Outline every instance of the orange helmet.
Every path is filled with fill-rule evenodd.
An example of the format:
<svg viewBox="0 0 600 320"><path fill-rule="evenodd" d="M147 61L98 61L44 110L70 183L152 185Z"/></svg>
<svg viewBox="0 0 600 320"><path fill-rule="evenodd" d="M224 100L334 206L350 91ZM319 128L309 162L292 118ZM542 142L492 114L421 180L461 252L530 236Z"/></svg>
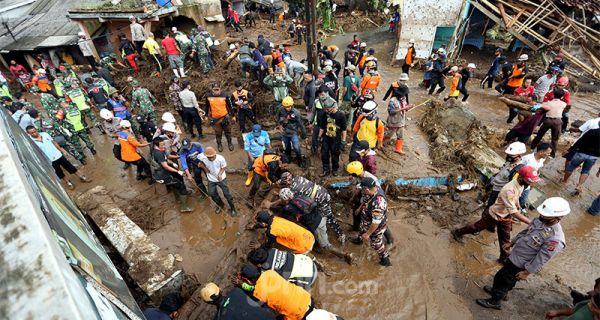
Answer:
<svg viewBox="0 0 600 320"><path fill-rule="evenodd" d="M563 76L559 78L556 83L558 85L563 86L565 87L569 85L569 78L567 76Z"/></svg>
<svg viewBox="0 0 600 320"><path fill-rule="evenodd" d="M56 114L55 117L56 118L60 120L63 120L65 116L65 111L63 109L59 109Z"/></svg>

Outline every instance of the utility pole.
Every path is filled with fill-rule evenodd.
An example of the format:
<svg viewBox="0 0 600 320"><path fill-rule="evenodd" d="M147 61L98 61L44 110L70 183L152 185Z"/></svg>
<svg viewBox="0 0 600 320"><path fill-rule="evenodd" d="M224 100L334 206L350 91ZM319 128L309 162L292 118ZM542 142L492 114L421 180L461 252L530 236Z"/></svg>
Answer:
<svg viewBox="0 0 600 320"><path fill-rule="evenodd" d="M316 6L316 0L305 0L305 18L308 24L307 27L307 55L308 69L311 74L317 75L319 68L317 44L317 32L316 25L317 27Z"/></svg>

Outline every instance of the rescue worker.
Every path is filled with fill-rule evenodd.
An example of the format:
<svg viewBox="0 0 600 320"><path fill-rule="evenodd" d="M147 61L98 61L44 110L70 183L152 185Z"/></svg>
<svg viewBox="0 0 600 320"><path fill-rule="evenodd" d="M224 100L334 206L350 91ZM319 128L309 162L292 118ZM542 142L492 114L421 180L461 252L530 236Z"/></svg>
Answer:
<svg viewBox="0 0 600 320"><path fill-rule="evenodd" d="M458 66L452 66L449 71L449 75L452 76L451 82L450 91L448 96L444 98L444 102L450 99L451 98L457 99L459 95L460 91L459 91L462 87L462 75L457 71L459 71Z"/></svg>
<svg viewBox="0 0 600 320"><path fill-rule="evenodd" d="M108 99L107 104L114 114L114 116L119 118L122 120L131 120L131 114L128 108L127 109L125 98L119 93L117 89L111 87L109 94L110 98ZM136 133L135 126L134 128L133 128Z"/></svg>
<svg viewBox="0 0 600 320"><path fill-rule="evenodd" d="M314 308L311 296L306 290L287 281L274 270L268 270L262 273L254 265L246 264L242 268L234 282L250 295L262 302L277 313L281 319L288 320L298 320L307 319L306 317Z"/></svg>
<svg viewBox="0 0 600 320"><path fill-rule="evenodd" d="M370 147L368 142L364 140L357 142L356 151L359 157L358 161L362 164L363 169L374 175L377 175L377 168L376 157L377 153L372 149Z"/></svg>
<svg viewBox="0 0 600 320"><path fill-rule="evenodd" d="M563 89L555 88L553 91L553 99L542 104L540 109L545 111L545 118L542 123L535 138L531 141L531 148L535 149L549 129L551 132L551 140L552 150L551 157L555 157L559 139L561 134L563 112L566 108L567 104L561 100L565 93Z"/></svg>
<svg viewBox="0 0 600 320"><path fill-rule="evenodd" d="M294 108L294 102L291 96L286 96L282 102L282 108L279 109L277 115L277 121L282 131L282 141L284 145L286 158L283 162L287 163L291 162L291 153L293 149L297 157L298 164L302 164L302 159L301 148L298 133L299 130L300 132L302 140L306 138L306 131L301 114L298 110Z"/></svg>
<svg viewBox="0 0 600 320"><path fill-rule="evenodd" d="M225 159L222 155L218 155L213 147L207 147L204 153L199 156L201 163L201 167L206 173L208 181L208 194L217 206L216 213L220 213L224 208L224 204L218 193L217 188L218 186L220 188L229 205L230 209L229 213L234 218L237 214L232 195L230 193L226 177L226 171L227 163Z"/></svg>
<svg viewBox="0 0 600 320"><path fill-rule="evenodd" d="M506 60L506 57L502 56L503 50L502 48L497 48L494 55L495 57L488 71L485 76L480 82L480 86L483 90L485 87L486 82L488 89L491 89L494 79L497 77L501 70L501 67Z"/></svg>
<svg viewBox="0 0 600 320"><path fill-rule="evenodd" d="M363 140L368 142L371 149L376 149L374 148L382 149L385 131L384 124L377 116L377 104L373 101L366 101L362 107L362 112L357 118L353 128L353 132L354 138L351 150L349 156L349 161L357 160L359 157L356 151L358 142Z"/></svg>
<svg viewBox="0 0 600 320"><path fill-rule="evenodd" d="M360 79L354 74L355 70L355 66L350 64L344 68L344 74L343 85L341 89L341 93L342 101L340 106L340 110L346 115L347 125L347 129L350 133L351 129L351 125L353 122L354 110L352 110L352 102L356 97L359 93L360 89Z"/></svg>
<svg viewBox="0 0 600 320"><path fill-rule="evenodd" d="M179 97L179 93L181 89L179 82L179 77L173 76L171 85L169 86L168 93L168 97L172 104L174 108L174 109L180 116L183 120L183 107L181 101Z"/></svg>
<svg viewBox="0 0 600 320"><path fill-rule="evenodd" d="M104 92L108 95L111 90L110 90L113 86L105 79L99 76L97 73L92 71L90 74L91 79L93 80L93 84L94 86L102 88Z"/></svg>
<svg viewBox="0 0 600 320"><path fill-rule="evenodd" d="M441 92L445 90L444 77L444 63L442 58L437 54L432 55L433 63L432 69L430 71L431 78L430 83L428 94L431 95L433 94L437 86L440 88L436 91L436 94L440 94Z"/></svg>
<svg viewBox="0 0 600 320"><path fill-rule="evenodd" d="M122 62L117 59L117 57L116 53L104 53L100 60L100 65L108 70L114 71L121 70L127 68ZM118 65L119 67L116 66Z"/></svg>
<svg viewBox="0 0 600 320"><path fill-rule="evenodd" d="M156 98L152 95L148 89L141 87L139 81L134 80L130 83L133 89L132 93L131 106L133 112L150 120L156 124L157 119L154 106L157 102Z"/></svg>
<svg viewBox="0 0 600 320"><path fill-rule="evenodd" d="M86 115L91 121L94 127L98 127L99 125L95 114L90 106L90 101L87 95L83 91L83 90L76 86L71 82L66 82L64 94L67 99L71 101L71 104L75 105L79 111L82 121L83 125L88 128L88 126L85 120Z"/></svg>
<svg viewBox="0 0 600 320"><path fill-rule="evenodd" d="M253 170L252 185L247 198L247 202L250 207L254 207L255 203L255 197L258 193L259 204L262 201L271 189L273 184L277 181L278 177L277 175L282 163L281 158L270 149L265 149L264 153L255 159L252 166Z"/></svg>
<svg viewBox="0 0 600 320"><path fill-rule="evenodd" d="M179 314L179 309L182 307L183 303L179 293L172 292L165 295L162 299L159 308L148 308L144 310L143 314L146 320L169 320L178 318Z"/></svg>
<svg viewBox="0 0 600 320"><path fill-rule="evenodd" d="M256 119L255 115L253 111L254 95L249 91L244 89L241 81L239 79L234 82L236 89L232 94L232 100L237 110L240 133L247 132L245 127L247 118L254 126L258 123Z"/></svg>
<svg viewBox="0 0 600 320"><path fill-rule="evenodd" d="M127 61L130 67L138 74L139 70L136 60L137 54L135 46L126 36L125 34L120 34L119 52L121 53L121 58Z"/></svg>
<svg viewBox="0 0 600 320"><path fill-rule="evenodd" d="M175 39L171 35L170 33L166 32L164 34L164 38L161 42L161 44L164 49L171 68L173 72L176 77L185 77L184 68L184 64L182 58L185 55Z"/></svg>
<svg viewBox="0 0 600 320"><path fill-rule="evenodd" d="M321 140L321 157L323 168L323 173L320 177L325 177L331 173L334 177L338 175L340 155L345 149L346 144L347 126L345 114L338 110L337 102L333 101L333 103L324 103L323 105L325 113L319 124L319 137Z"/></svg>
<svg viewBox="0 0 600 320"><path fill-rule="evenodd" d="M566 88L569 84L569 78L566 76L562 76L555 82L555 89L561 89L564 91L564 95L560 100L566 103L566 106L563 111L562 116L562 123L561 132L564 133L567 131L569 120L568 114L571 108L571 99L570 101L571 94ZM554 90L550 90L544 97L543 102L547 102L554 99Z"/></svg>
<svg viewBox="0 0 600 320"><path fill-rule="evenodd" d="M63 91L64 89L64 78L63 73L59 72L56 74L56 78L55 78L52 83L54 87L55 92L57 97L63 97L64 95Z"/></svg>
<svg viewBox="0 0 600 320"><path fill-rule="evenodd" d="M323 81L323 85L327 86L332 93L333 91L333 95L331 97L337 101L338 99L339 87L339 83L338 78L334 72L332 66L325 66L323 69L324 76Z"/></svg>
<svg viewBox="0 0 600 320"><path fill-rule="evenodd" d="M308 67L302 63L294 60L290 57L284 57L284 62L286 66L286 71L289 76L294 80L295 87L299 90L301 87L301 83L304 77L304 74L308 71Z"/></svg>
<svg viewBox="0 0 600 320"><path fill-rule="evenodd" d="M144 41L142 48L147 49L152 61L155 66L156 70L154 74L157 77L159 77L162 70L162 62L163 60L161 51L160 46L154 37L154 33L150 32L147 37ZM141 51L137 53L141 55Z"/></svg>
<svg viewBox="0 0 600 320"><path fill-rule="evenodd" d="M69 141L72 141L72 133L74 130L70 123L66 121L59 122L52 118L42 120L41 130L37 131L42 131L48 133L53 139L57 143L83 165L86 165L85 156Z"/></svg>
<svg viewBox="0 0 600 320"><path fill-rule="evenodd" d="M202 180L202 172L199 155L204 152L204 148L200 142L192 142L189 138L183 139L179 153L179 161L182 169L185 173L188 180L195 183L201 192L199 197L201 201L208 196L208 192Z"/></svg>
<svg viewBox="0 0 600 320"><path fill-rule="evenodd" d="M83 154L83 150L80 143L80 139L84 142L87 147L92 154L92 155L96 155L95 147L89 135L86 130L83 120L83 116L79 109L72 103L61 102L61 106L63 109L58 109L56 116L57 121L61 126L63 121L68 121L71 125L73 130L70 142L71 142L78 151Z"/></svg>
<svg viewBox="0 0 600 320"><path fill-rule="evenodd" d="M207 93L206 98L206 114L208 117L210 125L212 125L216 136L217 150L221 153L223 149L222 142L222 137L224 132L227 141L229 150L233 152L234 148L232 143L231 132L231 126L230 122L235 122L235 116L230 97L227 93L221 91L221 86L219 82L213 82L211 86L211 92Z"/></svg>
<svg viewBox="0 0 600 320"><path fill-rule="evenodd" d="M512 180L514 173L519 170L522 166L518 166L521 161L523 155L526 153L527 149L524 143L518 142L513 142L505 149L506 161L500 169L498 173L491 178L489 184L491 187L491 192L489 195L487 205L488 207L495 203L499 193L502 188L507 183Z"/></svg>
<svg viewBox="0 0 600 320"><path fill-rule="evenodd" d="M366 63L366 68L367 72L362 81L360 86L361 90L361 94L365 94L369 89L372 93L376 92L381 82L381 77L376 69L376 65L373 61Z"/></svg>
<svg viewBox="0 0 600 320"><path fill-rule="evenodd" d="M512 220L515 218L527 224L531 223L531 220L520 212L519 199L524 189L532 185L540 180L535 169L530 166L525 166L518 170L518 175L517 179L510 181L501 189L495 202L492 206L485 208L481 219L473 224L452 231L451 234L456 241L462 242L462 237L466 234L472 234L496 226L498 235L498 240L500 248L500 255L498 261L501 263L505 263L510 251L510 233L512 229Z"/></svg>
<svg viewBox="0 0 600 320"><path fill-rule="evenodd" d="M388 204L383 189L377 185L377 181L370 177L362 178L360 183L361 189L361 205L356 209L354 214L360 216L359 237L349 240L355 244L361 244L365 241L370 240L371 248L376 251L380 258L379 264L383 266L391 266L388 252L383 241L384 236L387 226Z"/></svg>
<svg viewBox="0 0 600 320"><path fill-rule="evenodd" d="M326 85L322 85L318 87L317 95L317 99L315 99L314 106L310 111L308 117L309 129L312 129L311 150L311 154L316 154L319 146L320 130L320 125L322 121L325 116L325 105L329 106L333 106L336 102L334 98L330 94L330 90Z"/></svg>
<svg viewBox="0 0 600 320"><path fill-rule="evenodd" d="M235 287L231 289L227 295L223 295L220 288L215 284L211 282L205 285L200 291L200 296L203 301L217 307L217 311L214 320L276 320L275 314L267 307L263 306L262 302L250 298L241 288Z"/></svg>
<svg viewBox="0 0 600 320"><path fill-rule="evenodd" d="M157 137L152 142L153 147L150 152L151 158L152 177L155 181L165 185L168 191L172 191L179 204L179 211L183 213L191 212L194 210L188 206L188 196L190 192L186 187L183 179L184 171L178 169L176 164L172 160L168 159L168 152L165 147L165 138L161 137Z"/></svg>
<svg viewBox="0 0 600 320"><path fill-rule="evenodd" d="M469 96L469 94L467 88L467 83L470 78L473 77L473 74L477 66L473 63L468 63L466 68L462 68L460 71L461 77L461 85L459 88L459 92L464 95L463 96L462 102L466 102Z"/></svg>
<svg viewBox="0 0 600 320"><path fill-rule="evenodd" d="M521 86L528 72L528 69L526 63L528 59L528 54L523 54L519 56L517 63L513 67L509 77L506 80L506 81L496 86L496 90L502 94L513 94L515 90Z"/></svg>
<svg viewBox="0 0 600 320"><path fill-rule="evenodd" d="M99 110L107 108L107 104L109 96L108 95L108 91L105 91L101 86L97 85L91 77L84 80L87 84L87 94L91 101L93 101L95 106Z"/></svg>
<svg viewBox="0 0 600 320"><path fill-rule="evenodd" d="M206 40L204 36L197 36L194 40L192 46L192 54L196 59L201 68L203 73L206 74L212 70L212 66L210 62L210 49Z"/></svg>
<svg viewBox="0 0 600 320"><path fill-rule="evenodd" d="M285 279L290 282L307 290L311 288L316 280L318 272L313 259L306 255L292 253L287 251L274 248L267 249L263 247L250 251L247 256L247 260L258 268L263 272L269 270L274 270Z"/></svg>
<svg viewBox="0 0 600 320"><path fill-rule="evenodd" d="M42 68L41 68L37 70L35 75L31 78L32 85L37 86L41 92L48 93L50 93L52 90L51 86L50 86L48 77L46 75L46 70Z"/></svg>
<svg viewBox="0 0 600 320"><path fill-rule="evenodd" d="M414 60L416 56L416 51L414 46L415 42L415 40L414 39L410 39L408 43L407 53L406 54L404 59L404 63L402 66L402 73L409 74L410 67L414 66Z"/></svg>
<svg viewBox="0 0 600 320"><path fill-rule="evenodd" d="M558 197L552 197L545 200L537 209L540 216L531 222L528 227L515 236L509 244L512 249L507 261L494 277L493 285L484 287L485 291L492 296L487 299L477 299L476 301L480 306L488 308L501 309L500 301L504 300L509 291L513 289L518 281L527 279L530 274L539 272L543 266L561 251L566 245L565 235L559 221L571 212L569 204L565 199Z"/></svg>
<svg viewBox="0 0 600 320"><path fill-rule="evenodd" d="M201 115L204 115L204 111L199 108L199 105L195 93L191 89L191 82L188 80L184 80L182 84L182 90L178 93L182 107L182 118L186 124L187 130L191 135L192 138L195 138L194 127L195 126L198 132L198 136L202 138L204 137L203 132ZM198 113L200 109L202 113Z"/></svg>
<svg viewBox="0 0 600 320"><path fill-rule="evenodd" d="M311 251L314 245L315 239L312 233L301 226L295 223L280 217L272 216L266 211L259 211L255 218L256 222L255 228L265 228L266 241L263 245L268 248L273 247L276 243L290 250L296 254L305 254Z"/></svg>
<svg viewBox="0 0 600 320"><path fill-rule="evenodd" d="M276 69L276 71L270 75L264 78L263 82L268 88L272 89L274 97L275 105L274 107L277 108L282 105L283 100L289 95L289 86L293 83L293 79L288 75L281 71L281 69Z"/></svg>
<svg viewBox="0 0 600 320"><path fill-rule="evenodd" d="M244 149L246 152L248 157L247 168L248 172L248 176L245 184L248 186L252 183L254 172L253 168L255 160L260 157L264 154L265 150L271 149L271 143L269 135L267 131L263 130L259 124L255 124L252 128L251 132L244 135Z"/></svg>
<svg viewBox="0 0 600 320"><path fill-rule="evenodd" d="M50 93L44 92L40 93L39 89L37 86L33 86L29 89L31 93L38 94L39 92L40 98L40 102L44 110L45 110L49 117L53 117L58 109L58 100Z"/></svg>
<svg viewBox="0 0 600 320"><path fill-rule="evenodd" d="M403 149L404 141L403 136L404 128L406 125L406 112L413 108L409 106L409 89L406 83L408 80L408 74L403 73L397 82L392 83L384 98L385 101L390 93L393 95L388 106L388 115L386 127L386 136L390 139L395 139L395 152L405 156Z"/></svg>
<svg viewBox="0 0 600 320"><path fill-rule="evenodd" d="M151 176L150 164L142 157L137 149L141 147L145 147L150 145L150 143L141 143L136 140L131 127L131 123L127 120L122 120L119 124L122 130L118 135L118 139L121 151L121 158L120 160L126 163L135 165L137 173L136 178L138 180L142 180Z"/></svg>

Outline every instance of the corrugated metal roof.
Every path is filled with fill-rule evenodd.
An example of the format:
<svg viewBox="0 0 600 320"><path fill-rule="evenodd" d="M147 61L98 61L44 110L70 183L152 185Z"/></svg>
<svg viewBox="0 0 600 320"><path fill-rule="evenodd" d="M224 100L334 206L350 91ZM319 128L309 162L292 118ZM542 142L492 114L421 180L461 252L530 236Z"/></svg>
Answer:
<svg viewBox="0 0 600 320"><path fill-rule="evenodd" d="M575 7L589 11L597 13L600 13L600 1L596 0L560 0L558 1L562 3L569 6Z"/></svg>
<svg viewBox="0 0 600 320"><path fill-rule="evenodd" d="M28 13L20 18L8 20L8 24L17 41L14 41L4 28L0 32L0 49L7 50L33 50L48 37L57 36L61 37L70 36L76 36L79 31L78 25L67 18L67 11L73 6L82 2L75 0L37 0ZM90 2L100 3L100 0L87 0ZM55 38L48 41L58 41L62 38Z"/></svg>

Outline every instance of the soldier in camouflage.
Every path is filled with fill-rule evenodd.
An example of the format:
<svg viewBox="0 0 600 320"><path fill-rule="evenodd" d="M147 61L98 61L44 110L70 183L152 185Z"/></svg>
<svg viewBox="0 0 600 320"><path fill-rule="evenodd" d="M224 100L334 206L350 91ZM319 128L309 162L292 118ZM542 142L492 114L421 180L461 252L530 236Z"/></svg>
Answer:
<svg viewBox="0 0 600 320"><path fill-rule="evenodd" d="M59 125L67 127L70 124L72 135L68 141L81 153L83 154L83 150L79 140L82 140L93 155L96 155L95 147L90 137L86 131L86 128L83 122L83 114L74 103L68 103L65 99L59 102L61 107L56 114L56 121Z"/></svg>
<svg viewBox="0 0 600 320"><path fill-rule="evenodd" d="M201 67L204 74L206 74L211 71L212 67L209 59L209 55L210 51L207 44L206 40L203 35L199 35L195 37L194 42L192 48L192 54L195 55L196 60Z"/></svg>
<svg viewBox="0 0 600 320"><path fill-rule="evenodd" d="M65 89L64 93L67 98L77 107L81 114L82 122L85 127L89 127L88 126L85 120L86 115L92 122L94 127L98 127L100 126L95 114L92 110L90 105L90 101L88 96L80 87L76 86L71 82L65 82Z"/></svg>
<svg viewBox="0 0 600 320"><path fill-rule="evenodd" d="M37 130L48 133L57 143L77 160L84 165L86 164L85 159L83 153L76 149L69 141L71 140L72 134L74 130L70 123L65 121L60 122L60 123L50 118L51 119L45 119L41 121L41 128Z"/></svg>
<svg viewBox="0 0 600 320"><path fill-rule="evenodd" d="M96 72L91 72L91 74L90 74L93 81L93 85L99 87L103 89L107 95L108 96L109 95L111 90L111 86L106 80L101 77L100 78Z"/></svg>
<svg viewBox="0 0 600 320"><path fill-rule="evenodd" d="M53 117L58 109L58 101L52 94L43 92L45 93L40 93L40 102L43 108L50 117ZM39 94L39 88L36 86L34 86L30 88L30 92L35 94Z"/></svg>
<svg viewBox="0 0 600 320"><path fill-rule="evenodd" d="M113 71L126 69L127 67L123 64L117 59L117 55L114 53L109 53L111 54L106 54L100 59L100 63L102 67L107 69L108 70L113 70Z"/></svg>
<svg viewBox="0 0 600 320"><path fill-rule="evenodd" d="M181 88L179 82L179 78L173 75L172 79L172 83L169 87L169 91L168 96L178 114L183 118L182 112L183 110L183 106L180 99L179 94L181 90Z"/></svg>
<svg viewBox="0 0 600 320"><path fill-rule="evenodd" d="M133 80L131 84L133 88L132 95L132 111L139 115L151 120L152 122L156 123L157 119L156 114L154 109L154 105L157 101L155 97L151 94L149 90L140 86L139 81Z"/></svg>

